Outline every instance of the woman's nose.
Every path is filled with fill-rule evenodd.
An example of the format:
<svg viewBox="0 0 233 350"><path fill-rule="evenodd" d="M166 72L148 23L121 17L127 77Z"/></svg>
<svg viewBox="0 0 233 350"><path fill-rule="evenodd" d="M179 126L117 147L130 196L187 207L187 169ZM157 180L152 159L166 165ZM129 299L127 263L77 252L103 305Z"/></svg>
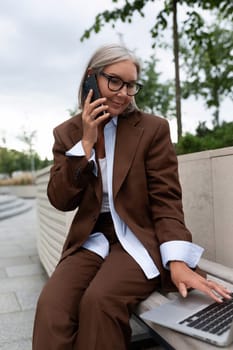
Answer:
<svg viewBox="0 0 233 350"><path fill-rule="evenodd" d="M119 90L118 94L125 95L127 96L127 85L123 85L123 87Z"/></svg>

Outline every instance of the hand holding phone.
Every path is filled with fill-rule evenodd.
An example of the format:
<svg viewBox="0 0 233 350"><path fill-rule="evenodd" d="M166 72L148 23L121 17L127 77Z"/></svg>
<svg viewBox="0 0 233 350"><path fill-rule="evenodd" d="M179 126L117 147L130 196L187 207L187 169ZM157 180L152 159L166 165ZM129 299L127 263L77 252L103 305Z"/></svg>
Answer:
<svg viewBox="0 0 233 350"><path fill-rule="evenodd" d="M101 96L98 86L97 80L95 74L88 75L83 84L83 88L82 95L83 102L85 101L91 89L93 92L91 97L91 101L88 98L88 104L83 106L85 107L83 115L83 121L84 125L83 140L88 140L88 143L83 142L83 147L86 155L89 160L92 148L98 143L99 128L97 127L102 123L106 123L106 122L110 115L110 114L104 110L107 110L108 106L104 105L102 102L106 100ZM105 116L100 123L95 123L96 128L90 127L97 118ZM90 103L101 98L99 105L98 106L98 102L93 104L90 109ZM99 115L97 109L101 106L100 110Z"/></svg>

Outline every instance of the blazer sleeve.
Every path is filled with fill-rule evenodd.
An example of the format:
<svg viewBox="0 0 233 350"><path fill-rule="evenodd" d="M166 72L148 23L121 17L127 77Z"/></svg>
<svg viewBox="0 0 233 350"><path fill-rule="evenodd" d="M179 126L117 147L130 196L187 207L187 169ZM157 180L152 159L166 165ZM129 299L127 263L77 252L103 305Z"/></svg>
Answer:
<svg viewBox="0 0 233 350"><path fill-rule="evenodd" d="M69 148L63 141L65 131L58 127L53 130L54 138L53 153L54 159L54 163L50 171L50 177L47 189L47 195L52 205L56 208L63 211L68 211L76 209L79 205L84 192L93 180L93 162L89 162L85 156L74 156L70 157L65 154Z"/></svg>
<svg viewBox="0 0 233 350"><path fill-rule="evenodd" d="M152 216L155 228L155 233L160 244L174 240L192 241L191 234L185 225L182 203L182 194L178 172L178 162L174 147L170 138L170 131L168 122L164 119L161 119L160 125L152 141L149 149L146 163L148 182L148 188L150 204L152 212Z"/></svg>

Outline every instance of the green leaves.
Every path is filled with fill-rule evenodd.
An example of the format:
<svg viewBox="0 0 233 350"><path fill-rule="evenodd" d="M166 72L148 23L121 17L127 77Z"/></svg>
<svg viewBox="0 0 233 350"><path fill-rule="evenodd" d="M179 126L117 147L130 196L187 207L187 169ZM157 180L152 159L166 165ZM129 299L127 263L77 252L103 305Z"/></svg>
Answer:
<svg viewBox="0 0 233 350"><path fill-rule="evenodd" d="M136 101L139 108L149 113L160 115L166 117L171 118L175 117L175 104L174 106L175 96L174 85L173 81L160 81L160 76L161 74L156 71L156 65L157 61L153 54L153 56L143 64L141 81L143 85L142 89L136 97Z"/></svg>
<svg viewBox="0 0 233 350"><path fill-rule="evenodd" d="M197 134L195 135L188 133L179 140L178 144L176 144L176 150L177 154L182 154L198 152L207 150L220 148L233 146L233 122L228 123L224 122L220 125L215 127L211 130L206 127L205 124L200 122L198 127L196 130Z"/></svg>
<svg viewBox="0 0 233 350"><path fill-rule="evenodd" d="M233 99L233 41L232 30L226 29L224 27L223 22L221 22L221 26L217 23L205 26L199 31L197 40L193 36L193 39L190 43L188 34L187 37L181 41L180 49L182 54L183 62L182 68L186 73L186 80L183 84L183 98L187 98L191 95L195 95L196 97L203 96L207 108L212 108L213 120L214 125L219 125L219 111L222 100L227 96Z"/></svg>
<svg viewBox="0 0 233 350"><path fill-rule="evenodd" d="M15 171L31 171L31 155L26 152L22 152L4 147L0 147L0 173L9 175L10 176ZM33 152L33 156L36 170L41 169L47 166L52 162L47 159L41 160L39 156L36 152Z"/></svg>
<svg viewBox="0 0 233 350"><path fill-rule="evenodd" d="M116 8L112 11L106 10L96 16L95 19L94 23L89 29L85 30L84 34L81 36L80 40L83 41L86 39L88 39L93 32L98 33L104 25L106 23L112 23L112 27L115 27L115 23L119 20L124 23L126 22L130 23L132 22L132 18L135 12L138 12L144 18L144 14L143 9L147 2L152 1L152 2L155 0L136 0L132 2L130 2L126 0L124 5L120 8ZM116 3L119 1L117 0L112 0L112 2Z"/></svg>
<svg viewBox="0 0 233 350"><path fill-rule="evenodd" d="M95 18L94 24L88 29L84 31L84 33L80 39L82 42L84 39L88 39L93 32L98 33L104 25L106 23L112 23L112 27L115 27L115 23L119 20L124 23L126 22L131 23L133 17L136 12L140 14L141 17L145 17L143 10L148 2L153 2L156 0L135 0L131 2L125 0L125 3L122 7L113 9L112 11L106 10L98 14ZM157 37L159 28L165 29L167 26L166 14L162 11L157 16L156 24L151 30L151 34L153 38ZM112 0L113 3L117 3L119 0Z"/></svg>

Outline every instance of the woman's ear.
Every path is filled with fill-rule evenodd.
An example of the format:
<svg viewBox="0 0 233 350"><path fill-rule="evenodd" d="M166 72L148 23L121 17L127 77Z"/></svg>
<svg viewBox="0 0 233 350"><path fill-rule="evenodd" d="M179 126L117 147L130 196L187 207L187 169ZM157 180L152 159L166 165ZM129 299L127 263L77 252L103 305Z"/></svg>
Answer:
<svg viewBox="0 0 233 350"><path fill-rule="evenodd" d="M87 70L87 74L89 77L92 73L93 75L93 69L89 67Z"/></svg>

